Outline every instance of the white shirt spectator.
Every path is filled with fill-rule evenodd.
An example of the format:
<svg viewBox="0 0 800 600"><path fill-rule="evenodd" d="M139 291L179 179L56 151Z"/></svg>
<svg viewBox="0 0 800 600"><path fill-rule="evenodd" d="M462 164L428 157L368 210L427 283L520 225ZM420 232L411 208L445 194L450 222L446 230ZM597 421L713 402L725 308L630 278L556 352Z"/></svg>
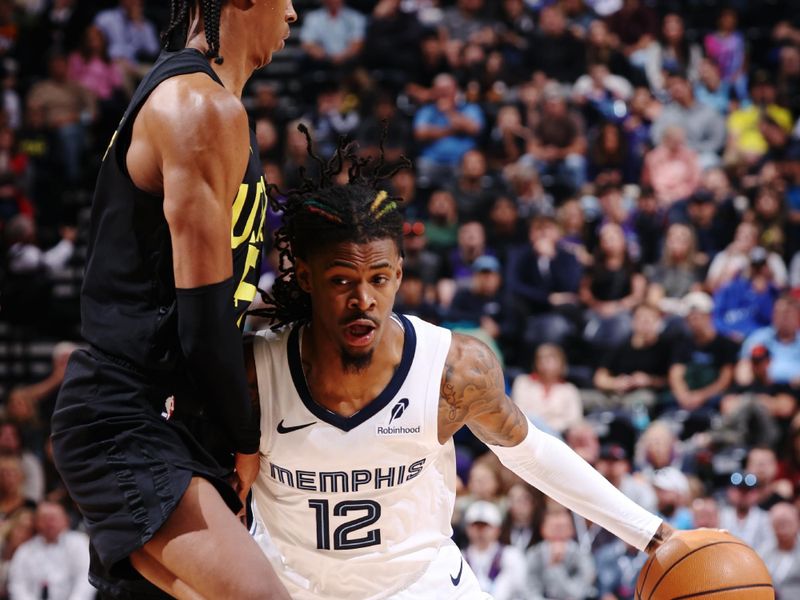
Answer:
<svg viewBox="0 0 800 600"><path fill-rule="evenodd" d="M40 600L44 586L47 586L48 600L92 600L95 596L95 591L88 581L89 557L89 541L85 533L66 531L60 535L55 543L47 543L42 536L38 535L20 546L12 559L9 574L9 592L11 600Z"/></svg>
<svg viewBox="0 0 800 600"><path fill-rule="evenodd" d="M105 35L108 42L108 54L113 59L122 59L135 63L139 62L139 55L143 54L155 56L160 52L161 48L155 26L148 20L143 18L139 21L132 21L122 7L100 11L96 17L94 23Z"/></svg>
<svg viewBox="0 0 800 600"><path fill-rule="evenodd" d="M727 530L733 535L741 539L753 548L759 553L774 545L774 535L768 513L756 506L752 507L744 519L739 519L734 508L729 505L720 509L720 528Z"/></svg>
<svg viewBox="0 0 800 600"><path fill-rule="evenodd" d="M482 590L490 593L495 600L513 600L525 598L526 576L526 562L522 551L513 546L508 546L496 543L485 550L481 550L474 546L467 547L464 551L465 558L478 579Z"/></svg>
<svg viewBox="0 0 800 600"><path fill-rule="evenodd" d="M305 15L300 37L301 42L305 44L309 43L322 47L328 57L344 53L352 43L364 39L366 27L366 17L357 11L343 6L335 16L324 8L311 11Z"/></svg>

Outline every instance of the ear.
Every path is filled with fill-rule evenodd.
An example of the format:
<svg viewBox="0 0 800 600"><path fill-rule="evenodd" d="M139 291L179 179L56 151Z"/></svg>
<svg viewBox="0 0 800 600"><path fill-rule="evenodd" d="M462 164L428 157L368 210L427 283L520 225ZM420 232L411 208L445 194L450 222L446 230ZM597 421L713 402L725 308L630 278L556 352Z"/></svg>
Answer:
<svg viewBox="0 0 800 600"><path fill-rule="evenodd" d="M311 274L310 265L302 259L296 257L294 266L296 279L299 286L303 291L310 294L312 286L311 283Z"/></svg>

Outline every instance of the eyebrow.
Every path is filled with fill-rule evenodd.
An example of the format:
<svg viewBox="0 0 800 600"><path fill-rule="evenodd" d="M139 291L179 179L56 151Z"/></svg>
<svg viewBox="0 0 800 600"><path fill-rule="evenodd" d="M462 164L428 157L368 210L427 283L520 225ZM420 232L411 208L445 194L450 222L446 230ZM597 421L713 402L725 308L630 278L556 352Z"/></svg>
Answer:
<svg viewBox="0 0 800 600"><path fill-rule="evenodd" d="M356 263L339 259L333 261L326 265L326 270L334 267L341 267L351 269L357 269ZM391 268L391 264L388 260L384 260L376 263L374 263L368 267L371 270L379 270L389 268Z"/></svg>

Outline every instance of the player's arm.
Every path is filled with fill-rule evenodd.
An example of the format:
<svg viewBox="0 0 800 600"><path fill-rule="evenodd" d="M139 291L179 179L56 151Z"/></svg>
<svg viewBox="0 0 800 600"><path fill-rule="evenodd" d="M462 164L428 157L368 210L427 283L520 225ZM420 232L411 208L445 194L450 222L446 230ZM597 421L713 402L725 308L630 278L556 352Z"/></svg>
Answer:
<svg viewBox="0 0 800 600"><path fill-rule="evenodd" d="M236 451L248 454L257 452L259 440L258 422L252 421L240 331L237 327L233 303L234 288L231 246L231 205L248 162L249 140L247 117L241 102L203 74L172 79L158 87L136 120L141 132L148 140L162 185L164 197L164 211L171 235L178 313L178 332L183 353L197 392L205 397L207 405L219 415Z"/></svg>
<svg viewBox="0 0 800 600"><path fill-rule="evenodd" d="M600 525L641 550L653 550L671 534L671 528L662 521L630 500L560 440L535 428L519 409L506 395L502 368L491 350L476 338L455 334L453 338L443 372L439 410L439 439L442 444L463 425L467 425L500 459L506 467L566 507Z"/></svg>

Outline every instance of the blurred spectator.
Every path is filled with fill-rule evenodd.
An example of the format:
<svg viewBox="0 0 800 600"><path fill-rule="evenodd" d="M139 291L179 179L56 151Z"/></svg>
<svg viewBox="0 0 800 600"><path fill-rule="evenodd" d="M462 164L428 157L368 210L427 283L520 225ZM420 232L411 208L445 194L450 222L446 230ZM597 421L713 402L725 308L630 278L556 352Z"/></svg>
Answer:
<svg viewBox="0 0 800 600"><path fill-rule="evenodd" d="M419 221L405 222L403 227L404 243L404 268L413 269L421 279L426 288L426 297L428 297L428 290L434 290L442 274L442 257L427 248L427 235L428 229L425 224Z"/></svg>
<svg viewBox="0 0 800 600"><path fill-rule="evenodd" d="M487 235L489 246L495 251L502 264L508 264L508 258L511 252L525 242L527 238L527 231L526 222L519 215L519 209L517 203L506 195L497 195L489 212Z"/></svg>
<svg viewBox="0 0 800 600"><path fill-rule="evenodd" d="M571 194L578 191L586 180L586 160L584 156L587 145L580 117L569 108L564 92L558 83L550 81L544 90L540 121L533 126L533 137L528 148L528 155L521 160L531 160L543 177L548 177L555 183L567 186Z"/></svg>
<svg viewBox="0 0 800 600"><path fill-rule="evenodd" d="M778 88L781 96L788 100L788 106L795 115L800 114L800 100L798 92L800 91L800 47L796 44L786 45L780 48L778 56L779 61L777 77Z"/></svg>
<svg viewBox="0 0 800 600"><path fill-rule="evenodd" d="M734 164L741 164L749 167L754 165L768 152L770 144L765 137L764 125L768 120L788 132L792 129L792 117L791 112L777 103L777 90L769 72L758 70L752 77L750 95L753 103L744 104L730 114L727 121L728 135L725 157L727 162Z"/></svg>
<svg viewBox="0 0 800 600"><path fill-rule="evenodd" d="M745 55L746 48L743 34L737 30L738 16L734 8L722 8L719 14L717 24L717 30L706 35L704 45L707 56L718 66L723 81L731 85L736 92L740 100L745 100L747 96L746 60Z"/></svg>
<svg viewBox="0 0 800 600"><path fill-rule="evenodd" d="M575 256L579 263L584 267L590 265L593 259L586 246L586 226L585 215L580 202L576 199L568 199L559 208L557 214L557 222L563 235L558 246Z"/></svg>
<svg viewBox="0 0 800 600"><path fill-rule="evenodd" d="M662 256L657 264L645 266L644 273L648 281L647 302L668 313L677 314L682 312L682 299L689 293L698 289L702 281L702 269L696 249L696 241L693 231L687 225L676 223L668 227L664 241Z"/></svg>
<svg viewBox="0 0 800 600"><path fill-rule="evenodd" d="M335 152L341 138L355 132L359 126L360 118L355 106L355 98L352 94L348 95L342 85L337 82L332 82L323 86L316 93L316 107L302 118L314 131L314 144L320 156L332 156Z"/></svg>
<svg viewBox="0 0 800 600"><path fill-rule="evenodd" d="M645 73L652 87L658 85L657 76L652 69L648 70L648 64L654 64L653 58L658 52L658 47L656 41L658 34L658 17L654 10L639 0L623 0L622 8L608 18L609 28L616 35L622 46L623 50L631 64Z"/></svg>
<svg viewBox="0 0 800 600"><path fill-rule="evenodd" d="M637 181L641 174L644 156L651 146L652 128L653 121L661 114L661 104L656 101L647 87L637 87L628 107L628 113L623 122L623 128L626 138L630 162L628 170Z"/></svg>
<svg viewBox="0 0 800 600"><path fill-rule="evenodd" d="M520 482L511 486L507 493L508 503L508 510L502 526L500 540L504 543L515 547L524 553L532 546L541 541L541 534L540 529L545 507L545 497L540 491L526 483Z"/></svg>
<svg viewBox="0 0 800 600"><path fill-rule="evenodd" d="M312 61L312 69L345 67L359 55L363 47L367 21L366 17L357 11L346 6L344 0L324 0L321 8L306 12L300 34L300 39L303 49Z"/></svg>
<svg viewBox="0 0 800 600"><path fill-rule="evenodd" d="M28 107L40 108L44 113L47 128L54 132L59 145L59 156L62 162L67 182L74 185L79 182L82 174L81 170L83 155L87 145L86 132L86 125L92 123L95 117L96 102L92 94L81 86L68 79L67 61L65 56L56 54L49 58L49 77L37 83L29 91L26 102Z"/></svg>
<svg viewBox="0 0 800 600"><path fill-rule="evenodd" d="M531 350L541 343L548 342L561 344L574 332L578 297L577 293L581 275L581 266L573 254L560 245L561 233L553 218L542 216L533 219L529 226L529 243L510 253L506 272L506 287L512 303L513 319L519 326L524 320L525 324L522 332L522 339L526 348ZM522 362L527 366L531 362L521 355Z"/></svg>
<svg viewBox="0 0 800 600"><path fill-rule="evenodd" d="M794 494L793 486L786 479L778 479L778 460L774 449L768 445L750 444L743 470L756 476L758 483L759 495L758 506L765 510L769 510L776 504L783 501L792 501Z"/></svg>
<svg viewBox="0 0 800 600"><path fill-rule="evenodd" d="M720 160L719 154L724 145L726 133L725 122L722 116L712 108L697 101L693 93L691 85L684 74L674 73L667 78L667 87L671 101L663 107L662 112L653 124L652 131L652 141L658 145L668 127L677 126L684 130L688 147L698 154L702 169L718 164Z"/></svg>
<svg viewBox="0 0 800 600"><path fill-rule="evenodd" d="M553 344L540 344L536 350L531 373L518 375L514 380L510 395L512 400L532 422L544 425L546 429L561 433L581 421L583 417L582 401L578 390L572 383L565 381L567 370L566 356L561 348Z"/></svg>
<svg viewBox="0 0 800 600"><path fill-rule="evenodd" d="M574 530L570 513L561 507L549 509L545 514L541 530L543 540L527 552L527 598L534 600L543 600L547 598L570 598L576 600L593 598L595 571L591 554L581 548L573 538Z"/></svg>
<svg viewBox="0 0 800 600"><path fill-rule="evenodd" d="M624 447L618 444L605 444L601 449L596 467L599 472L624 494L646 509L652 511L656 510L656 496L651 484L645 479L631 473L631 462L627 452Z"/></svg>
<svg viewBox="0 0 800 600"><path fill-rule="evenodd" d="M753 217L761 232L759 243L768 251L783 256L790 243L789 237L792 233L789 229L788 217L784 205L784 198L783 191L768 185L763 185L758 189L753 206Z"/></svg>
<svg viewBox="0 0 800 600"><path fill-rule="evenodd" d="M525 596L525 558L521 550L514 546L504 544L499 541L502 521L500 511L495 505L485 501L477 501L470 505L465 514L466 531L469 543L463 552L464 558L475 574L482 590L498 600L515 600Z"/></svg>
<svg viewBox="0 0 800 600"><path fill-rule="evenodd" d="M405 90L411 100L416 103L436 102L436 94L433 85L435 78L440 74L447 72L449 68L445 54L445 46L437 31L433 30L428 30L423 33L420 43L421 63L417 70L410 74L411 81L406 86Z"/></svg>
<svg viewBox="0 0 800 600"><path fill-rule="evenodd" d="M453 75L441 74L435 78L433 87L434 101L420 108L414 117L414 137L421 147L416 166L420 177L424 177L429 182L444 182L451 177L454 169L460 162L465 153L476 146L478 137L484 126L484 115L479 105L462 102L459 98L459 90Z"/></svg>
<svg viewBox="0 0 800 600"><path fill-rule="evenodd" d="M485 453L474 460L470 468L466 485L466 494L457 498L454 514L455 522L463 521L463 516L470 505L478 501L484 501L495 504L500 510L501 514L505 511L506 499L503 494L504 493L501 472L502 466L493 454Z"/></svg>
<svg viewBox="0 0 800 600"><path fill-rule="evenodd" d="M692 529L692 513L687 506L690 490L688 479L680 470L672 466L665 466L651 473L651 483L655 492L657 502L656 507L656 513L663 517L672 527L681 530Z"/></svg>
<svg viewBox="0 0 800 600"><path fill-rule="evenodd" d="M525 152L532 135L530 129L522 124L522 117L519 108L513 105L507 105L500 108L497 115L496 122L490 133L489 150L489 161L493 168L498 168L517 161Z"/></svg>
<svg viewBox="0 0 800 600"><path fill-rule="evenodd" d="M717 331L712 320L713 300L703 292L697 291L689 294L683 299L689 335L678 343L669 370L669 379L670 389L678 407L691 413L702 412L708 416L718 410L722 395L731 385L739 349L737 344Z"/></svg>
<svg viewBox="0 0 800 600"><path fill-rule="evenodd" d="M727 335L741 341L756 330L769 325L774 303L780 292L767 261L769 254L763 247L755 247L750 252L750 264L748 269L740 273L732 280L718 288L714 295L715 309L715 324L722 334Z"/></svg>
<svg viewBox="0 0 800 600"><path fill-rule="evenodd" d="M93 25L86 29L83 40L80 47L69 55L67 77L94 94L99 101L108 101L123 88L123 78L118 66L110 60L106 39L101 29Z"/></svg>
<svg viewBox="0 0 800 600"><path fill-rule="evenodd" d="M34 513L31 509L19 512L6 522L0 532L0 593L4 598L8 598L8 579L11 561L18 548L33 537L35 533L34 524Z"/></svg>
<svg viewBox="0 0 800 600"><path fill-rule="evenodd" d="M66 513L60 505L44 501L36 510L35 522L37 535L20 546L12 559L9 574L9 591L11 600L20 600L45 597L51 600L92 600L96 592L88 580L89 556L88 548L89 542L85 533L70 530Z"/></svg>
<svg viewBox="0 0 800 600"><path fill-rule="evenodd" d="M119 63L128 77L138 79L155 59L162 49L154 24L144 14L144 0L119 0L119 7L102 11L97 14L93 23L103 32L108 43L108 53L111 58Z"/></svg>
<svg viewBox="0 0 800 600"><path fill-rule="evenodd" d="M0 455L0 522L6 521L19 511L36 508L36 503L31 499L25 497L23 493L24 474L20 457L9 455Z"/></svg>
<svg viewBox="0 0 800 600"><path fill-rule="evenodd" d="M733 241L722 251L716 255L709 266L706 278L706 286L713 292L745 271L751 262L751 252L758 246L759 232L757 225L750 222L742 222L736 228ZM788 279L788 274L784 263L780 256L772 252L767 255L766 261L773 283L779 288L785 287Z"/></svg>
<svg viewBox="0 0 800 600"><path fill-rule="evenodd" d="M391 83L405 83L409 75L419 68L421 61L420 45L424 31L416 15L402 9L402 0L381 0L376 3L365 31L363 59L366 66L379 71L381 77ZM403 48L402 53L396 50Z"/></svg>
<svg viewBox="0 0 800 600"><path fill-rule="evenodd" d="M629 255L623 228L615 223L607 223L600 228L599 241L593 265L587 270L582 279L579 292L581 301L589 310L588 321L584 334L588 341L605 346L613 346L623 340L630 333L631 310L643 300L646 288L646 281Z"/></svg>
<svg viewBox="0 0 800 600"><path fill-rule="evenodd" d="M568 29L568 24L562 8L556 4L543 7L539 14L539 25L531 38L527 61L531 71L541 71L548 77L564 83L573 83L585 70L585 63L586 51L584 42Z"/></svg>
<svg viewBox="0 0 800 600"><path fill-rule="evenodd" d="M456 326L461 328L478 329L483 335L496 341L501 335L500 323L502 315L502 306L500 292L502 283L501 266L499 260L493 256L485 255L477 258L471 266L473 272L469 287L460 289L456 292L444 318L450 327Z"/></svg>
<svg viewBox="0 0 800 600"><path fill-rule="evenodd" d="M386 131L384 144L385 160L390 163L398 162L401 156L408 153L412 140L411 128L406 119L398 113L394 95L386 89L378 93L374 106L361 121L357 131L357 138L360 144L360 150L364 155L375 156L379 155L379 143ZM407 208L414 199L401 194ZM400 172L405 174L401 177L414 177L410 170L405 169Z"/></svg>
<svg viewBox="0 0 800 600"><path fill-rule="evenodd" d="M552 216L554 211L554 198L544 189L536 167L523 156L519 161L510 164L503 169L503 176L518 204L520 218L526 220L540 215Z"/></svg>
<svg viewBox="0 0 800 600"><path fill-rule="evenodd" d="M595 180L602 176L612 183L617 184L639 180L639 173L634 174L637 162L631 160L626 138L623 133L621 126L613 122L603 122L590 137L587 153L589 178Z"/></svg>
<svg viewBox="0 0 800 600"><path fill-rule="evenodd" d="M635 86L645 84L646 80L643 73L639 72L637 68L633 67L619 48L618 39L609 30L607 22L601 19L596 19L589 24L586 40L586 64L604 63L612 73L623 77Z"/></svg>
<svg viewBox="0 0 800 600"><path fill-rule="evenodd" d="M588 420L584 420L569 428L565 433L565 441L574 451L591 465L596 466L599 460L600 446L598 434L593 425Z"/></svg>
<svg viewBox="0 0 800 600"><path fill-rule="evenodd" d="M797 507L788 502L781 502L772 507L769 514L770 521L776 542L762 552L762 557L769 571L777 597L782 599L800 597L800 520Z"/></svg>
<svg viewBox="0 0 800 600"><path fill-rule="evenodd" d="M717 500L713 497L699 497L692 501L691 507L693 526L697 528L712 528L717 529L720 527L719 522L719 506Z"/></svg>
<svg viewBox="0 0 800 600"><path fill-rule="evenodd" d="M442 24L447 40L455 46L450 52L454 57L463 46L469 42L480 43L492 42L490 25L482 18L485 6L485 0L457 0L455 5L444 10L444 17Z"/></svg>
<svg viewBox="0 0 800 600"><path fill-rule="evenodd" d="M636 470L649 477L656 471L671 466L680 471L684 460L684 449L674 432L674 428L671 421L664 419L659 419L649 424L637 441L634 456L634 462Z"/></svg>
<svg viewBox="0 0 800 600"><path fill-rule="evenodd" d="M750 359L753 349L757 346L764 346L768 351L771 359L768 373L771 380L779 384L790 384L796 387L800 384L800 311L797 299L784 294L775 303L772 315L772 325L758 330L746 338L741 348L741 359L737 367L737 382L746 385L753 381L753 367Z"/></svg>
<svg viewBox="0 0 800 600"><path fill-rule="evenodd" d="M77 0L54 0L48 2L46 10L35 19L27 21L23 36L26 43L21 44L17 53L22 74L30 76L39 76L45 74L47 54L42 49L47 49L51 52L66 54L75 49L78 45L87 25L92 19L95 8Z"/></svg>
<svg viewBox="0 0 800 600"><path fill-rule="evenodd" d="M731 99L730 89L727 83L722 80L717 65L708 59L703 59L700 65L699 74L694 83L694 94L698 101L709 106L715 110L720 114L727 115L730 109Z"/></svg>
<svg viewBox="0 0 800 600"><path fill-rule="evenodd" d="M731 475L726 492L727 504L720 508L720 527L728 531L761 553L774 544L775 537L770 522L768 513L757 506L759 496L758 481L755 474L737 471Z"/></svg>
<svg viewBox="0 0 800 600"><path fill-rule="evenodd" d="M620 122L627 112L625 104L633 96L633 88L629 81L621 76L612 74L605 63L595 63L589 65L588 72L578 78L572 89L572 96L577 105L583 106L592 122L603 120L614 122Z"/></svg>
<svg viewBox="0 0 800 600"><path fill-rule="evenodd" d="M431 323L438 324L441 320L438 308L426 299L426 286L417 268L403 266L403 277L395 301L394 310L399 313L416 316Z"/></svg>
<svg viewBox="0 0 800 600"><path fill-rule="evenodd" d="M425 231L431 250L441 253L445 252L457 244L458 226L458 216L456 202L451 192L446 190L435 190L431 194L428 204L428 219L425 223Z"/></svg>
<svg viewBox="0 0 800 600"><path fill-rule="evenodd" d="M665 128L658 145L645 156L644 167L641 183L652 186L662 207L669 208L671 204L677 201L689 198L701 182L701 169L698 155L686 145L686 133L680 125L672 125Z"/></svg>
<svg viewBox="0 0 800 600"><path fill-rule="evenodd" d="M53 272L65 266L73 256L76 231L72 228L66 227L62 228L62 240L55 246L44 252L38 245L36 229L33 219L24 215L18 215L10 221L4 231L6 250L5 276L2 285L3 300L2 311L5 317L20 323L31 323L43 319L50 304L51 276Z"/></svg>
<svg viewBox="0 0 800 600"><path fill-rule="evenodd" d="M486 234L483 224L477 221L468 221L459 226L457 238L457 247L451 250L447 256L446 267L448 278L454 281L457 285L468 286L472 278L473 264L478 258L484 255L495 255L486 245ZM444 305L449 306L451 297L447 300L441 299Z"/></svg>
<svg viewBox="0 0 800 600"><path fill-rule="evenodd" d="M595 372L593 382L596 390L587 390L583 392L584 403L587 410L631 408L644 406L649 409L655 405L658 393L666 387L671 349L667 340L659 334L661 327L661 316L658 309L642 303L633 311L632 332L626 341L613 347L601 357L599 366Z"/></svg>
<svg viewBox="0 0 800 600"><path fill-rule="evenodd" d="M634 600L638 575L647 559L647 555L619 539L615 539L598 550L594 557L597 570L597 582L598 592L601 600Z"/></svg>
<svg viewBox="0 0 800 600"><path fill-rule="evenodd" d="M503 0L502 5L502 12L498 21L497 28L498 42L506 62L510 68L517 69L522 68L530 43L530 38L536 27L535 20L531 10L523 0Z"/></svg>
<svg viewBox="0 0 800 600"><path fill-rule="evenodd" d="M22 488L21 493L24 498L37 502L43 499L45 483L42 462L28 448L24 448L19 429L15 423L10 421L0 421L0 455L6 455L16 457L22 470ZM37 440L37 448L43 446L42 440Z"/></svg>
<svg viewBox="0 0 800 600"><path fill-rule="evenodd" d="M497 193L498 185L492 176L488 173L486 157L482 151L475 149L468 151L462 156L458 175L450 188L455 199L458 212L459 222L476 221L485 222L493 200Z"/></svg>
<svg viewBox="0 0 800 600"><path fill-rule="evenodd" d="M653 68L649 66L648 73L652 73L656 82L655 89L662 92L664 87L663 73L670 73L681 72L685 73L690 81L696 81L699 75L702 56L702 50L699 44L693 43L687 38L684 19L679 13L671 12L664 15L662 21L658 58Z"/></svg>

